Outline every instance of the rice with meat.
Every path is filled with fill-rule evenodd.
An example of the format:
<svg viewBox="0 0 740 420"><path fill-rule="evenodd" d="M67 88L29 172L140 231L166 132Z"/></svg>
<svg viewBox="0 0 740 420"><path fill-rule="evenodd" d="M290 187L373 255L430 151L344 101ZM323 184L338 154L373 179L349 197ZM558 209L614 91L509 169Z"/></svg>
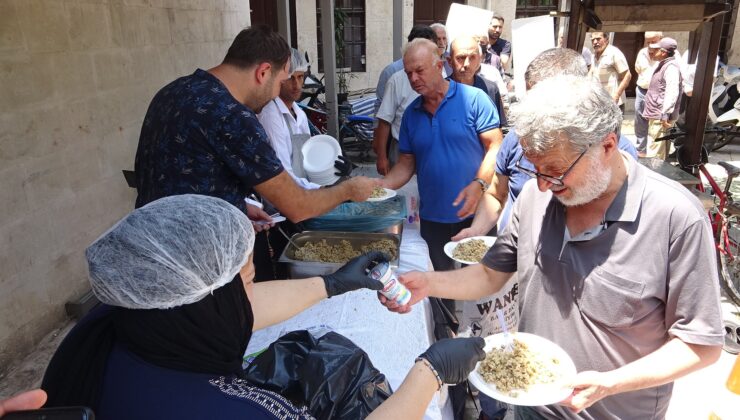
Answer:
<svg viewBox="0 0 740 420"><path fill-rule="evenodd" d="M485 360L481 362L478 371L486 382L495 384L498 391L508 394L513 397L517 396L517 390L527 390L531 385L553 383L560 376L558 367L559 359L545 356L530 349L524 342L514 339L513 351L506 351L505 345L495 348L487 354Z"/></svg>

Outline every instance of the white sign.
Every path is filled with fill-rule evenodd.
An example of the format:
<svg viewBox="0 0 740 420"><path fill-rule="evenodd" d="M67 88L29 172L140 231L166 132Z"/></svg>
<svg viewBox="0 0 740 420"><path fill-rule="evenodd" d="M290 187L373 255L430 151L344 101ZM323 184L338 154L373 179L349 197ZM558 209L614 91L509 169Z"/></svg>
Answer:
<svg viewBox="0 0 740 420"><path fill-rule="evenodd" d="M528 65L537 55L546 50L555 47L554 40L554 26L553 17L547 15L535 17L516 19L512 22L512 58L514 61L514 74L515 89L517 98L523 98L525 94L526 88L524 81L524 74Z"/></svg>
<svg viewBox="0 0 740 420"><path fill-rule="evenodd" d="M446 22L446 27L449 46L455 38L462 35L469 36L474 36L487 34L488 29L493 13L492 11L471 6L456 3L452 3L449 10Z"/></svg>

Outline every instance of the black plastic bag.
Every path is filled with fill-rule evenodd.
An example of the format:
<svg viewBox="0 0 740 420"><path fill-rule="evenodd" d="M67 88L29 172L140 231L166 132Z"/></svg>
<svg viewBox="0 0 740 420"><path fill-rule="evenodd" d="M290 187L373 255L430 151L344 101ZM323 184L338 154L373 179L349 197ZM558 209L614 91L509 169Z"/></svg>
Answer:
<svg viewBox="0 0 740 420"><path fill-rule="evenodd" d="M246 370L247 380L255 386L279 393L297 405L305 405L316 419L360 419L364 418L390 396L392 391L384 375L373 366L367 354L346 337L332 331L316 339L307 331L301 330L288 333L270 345L267 350L255 358Z"/></svg>

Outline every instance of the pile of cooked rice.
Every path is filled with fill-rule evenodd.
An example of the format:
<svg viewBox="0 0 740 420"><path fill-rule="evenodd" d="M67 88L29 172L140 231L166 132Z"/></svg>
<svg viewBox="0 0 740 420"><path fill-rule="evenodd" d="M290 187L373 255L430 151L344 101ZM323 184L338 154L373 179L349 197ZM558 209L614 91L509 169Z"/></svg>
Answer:
<svg viewBox="0 0 740 420"><path fill-rule="evenodd" d="M314 242L307 242L295 250L295 260L307 261L335 263L344 263L357 256L372 251L380 251L385 253L390 256L392 261L397 258L397 249L394 241L390 239L382 239L362 246L359 250L355 249L349 241L343 240L336 244L329 244L324 238L320 241Z"/></svg>
<svg viewBox="0 0 740 420"><path fill-rule="evenodd" d="M483 239L473 239L468 241L460 243L453 249L453 258L464 261L479 262L483 259L489 248Z"/></svg>
<svg viewBox="0 0 740 420"><path fill-rule="evenodd" d="M533 351L524 343L514 338L513 343L513 351L509 351L503 346L493 349L480 364L478 371L486 382L495 384L497 390L513 397L518 395L517 390L527 390L532 385L553 383L560 376L558 367L559 359L552 357L548 357Z"/></svg>
<svg viewBox="0 0 740 420"><path fill-rule="evenodd" d="M386 191L384 188L380 187L375 187L372 192L370 196L370 198L380 198L386 196Z"/></svg>

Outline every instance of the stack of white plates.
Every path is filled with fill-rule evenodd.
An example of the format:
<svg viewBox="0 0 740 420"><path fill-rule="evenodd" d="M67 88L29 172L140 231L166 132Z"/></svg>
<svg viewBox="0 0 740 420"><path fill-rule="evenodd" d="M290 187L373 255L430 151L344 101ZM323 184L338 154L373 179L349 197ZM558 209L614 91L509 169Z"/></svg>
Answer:
<svg viewBox="0 0 740 420"><path fill-rule="evenodd" d="M303 166L309 180L320 185L330 185L339 180L339 176L335 175L336 170L334 164L341 152L340 146L336 139L328 135L319 135L311 137L302 147L303 159Z"/></svg>

